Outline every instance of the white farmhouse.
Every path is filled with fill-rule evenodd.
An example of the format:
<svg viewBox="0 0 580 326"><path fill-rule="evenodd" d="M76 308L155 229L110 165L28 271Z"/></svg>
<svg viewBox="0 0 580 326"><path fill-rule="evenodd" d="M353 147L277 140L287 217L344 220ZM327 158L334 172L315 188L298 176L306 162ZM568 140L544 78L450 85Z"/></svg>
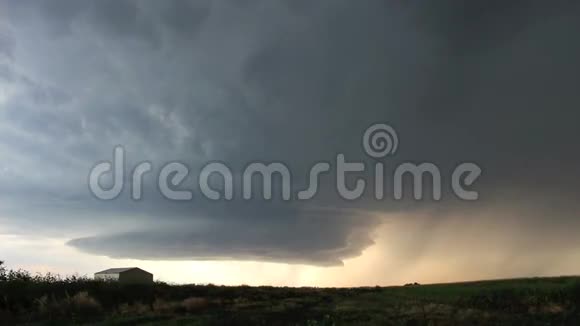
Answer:
<svg viewBox="0 0 580 326"><path fill-rule="evenodd" d="M129 267L127 268L113 268L101 271L94 274L95 280L110 280L117 281L121 283L130 284L148 284L153 283L153 274L136 267Z"/></svg>

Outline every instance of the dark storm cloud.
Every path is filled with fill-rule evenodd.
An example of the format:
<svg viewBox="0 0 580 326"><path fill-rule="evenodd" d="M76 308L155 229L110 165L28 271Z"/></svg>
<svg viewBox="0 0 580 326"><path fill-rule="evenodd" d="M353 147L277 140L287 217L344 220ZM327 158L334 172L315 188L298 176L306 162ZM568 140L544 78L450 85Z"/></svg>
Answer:
<svg viewBox="0 0 580 326"><path fill-rule="evenodd" d="M13 41L8 33L8 31L2 29L2 26L0 26L0 59L4 60L9 58L13 55L12 54Z"/></svg>
<svg viewBox="0 0 580 326"><path fill-rule="evenodd" d="M519 0L507 2L498 0L492 0L483 2L465 2L461 3L450 1L443 3L410 4L411 10L416 10L422 27L441 37L448 45L447 50L451 53L466 54L470 52L487 51L493 48L507 44L517 37L519 33L525 32L530 25L537 23L540 16L547 16L562 9L560 1L549 6L542 2Z"/></svg>
<svg viewBox="0 0 580 326"><path fill-rule="evenodd" d="M174 1L169 1L170 5L164 4L161 10L162 19L163 23L173 31L186 38L190 38L195 35L207 18L211 11L211 1L184 1L172 0Z"/></svg>
<svg viewBox="0 0 580 326"><path fill-rule="evenodd" d="M542 213L554 200L573 208L578 184L578 98L580 44L575 42L580 6L573 2L503 1L415 3L328 1L64 1L40 2L0 2L11 13L9 23L13 44L0 39L0 54L9 52L15 61L0 72L8 94L0 98L2 110L1 154L6 157L3 184L19 185L22 201L27 200L26 189L37 189L29 197L42 197L42 193L60 194L60 205L84 209L88 217L102 213L102 221L126 220L121 229L101 226L91 231L89 218L80 218L76 210L51 220L51 224L72 225L78 238L69 244L95 254L150 259L246 259L330 265L356 255L371 244L369 235L380 222L375 215L426 210L434 213L426 228L415 230L418 243L407 251L410 257L429 246L429 232L449 215L473 213L512 205L521 209L521 223L550 222L555 229L575 223L574 209L557 211L549 216L528 213L536 206ZM462 161L476 161L485 171L477 187L483 200L471 205L447 199L440 203L378 202L366 198L355 202L339 201L328 178L315 205L334 208L335 213L316 214L302 203L205 203L170 203L155 196L155 181L148 178L144 201L130 202L127 195L113 202L98 202L89 196L85 180L92 164L110 158L114 144L124 144L131 162L150 159L157 169L167 160L181 160L196 168L208 161L221 160L238 169L255 160L287 162L295 175L306 177L309 165L345 152L349 161L369 160L359 146L364 129L375 122L387 122L396 128L401 139L399 154L386 163L391 167L405 160L436 162L446 172ZM51 211L51 202L42 202L37 211ZM351 212L352 208L372 210L374 214ZM129 223L142 216L138 229Z"/></svg>
<svg viewBox="0 0 580 326"><path fill-rule="evenodd" d="M162 227L149 230L128 232L96 237L91 237L72 240L69 244L90 253L98 254L115 252L112 256L116 258L130 258L160 260L222 260L226 259L243 260L254 260L308 264L324 266L342 264L343 259L360 255L364 249L373 243L368 233L368 227L361 227L360 219L365 219L375 226L377 221L371 216L348 216L341 212L332 212L316 211L305 214L295 210L290 216L286 211L283 216L271 216L253 219L251 224L241 218L201 220L201 225L192 223L173 227Z"/></svg>

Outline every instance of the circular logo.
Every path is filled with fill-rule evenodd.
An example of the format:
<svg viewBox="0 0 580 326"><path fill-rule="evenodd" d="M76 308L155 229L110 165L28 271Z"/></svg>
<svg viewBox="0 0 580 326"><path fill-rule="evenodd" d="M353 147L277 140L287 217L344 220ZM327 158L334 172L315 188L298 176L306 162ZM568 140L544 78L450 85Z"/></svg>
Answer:
<svg viewBox="0 0 580 326"><path fill-rule="evenodd" d="M382 158L394 154L397 150L399 141L397 133L394 128L386 124L374 124L365 131L363 138L363 146L366 154L374 158Z"/></svg>

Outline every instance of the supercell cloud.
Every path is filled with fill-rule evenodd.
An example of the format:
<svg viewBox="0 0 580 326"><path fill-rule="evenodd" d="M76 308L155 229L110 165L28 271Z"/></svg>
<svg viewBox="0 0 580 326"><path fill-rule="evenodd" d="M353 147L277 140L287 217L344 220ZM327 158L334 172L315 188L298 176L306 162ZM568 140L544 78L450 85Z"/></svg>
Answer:
<svg viewBox="0 0 580 326"><path fill-rule="evenodd" d="M506 222L511 238L504 251L516 256L537 239L556 252L579 248L570 229L579 227L577 202L580 158L578 152L579 56L580 5L569 1L486 1L478 4L447 1L405 3L381 1L55 1L46 2L0 0L0 221L5 230L22 230L34 224L41 232L66 234L70 246L89 253L114 257L159 260L250 260L321 265L340 265L345 259L358 256L373 243L373 232L379 225L419 213L430 217L406 231L417 241L397 247L403 262L419 258L436 239L431 231L459 216L482 228L481 241L494 238L486 231ZM195 171L210 161L223 161L239 173L249 162L285 162L298 180L307 181L309 166L319 161L331 161L341 152L351 161L373 163L360 146L363 130L378 122L395 126L401 139L398 154L384 162L390 167L405 161L435 163L445 172L462 162L476 162L485 171L475 186L481 197L476 203L461 202L448 195L441 201L375 201L369 192L358 201L344 201L337 196L330 173L322 182L320 195L308 202L256 201L202 201L193 176L183 185L194 191L194 201L177 203L159 197L155 178L145 178L144 199L132 202L129 187L115 201L101 202L90 194L87 182L90 169L100 161L111 160L114 146L121 145L127 150L127 166L148 160L157 172L168 161L183 161ZM509 223L496 217L508 215ZM457 236L452 231L440 237Z"/></svg>

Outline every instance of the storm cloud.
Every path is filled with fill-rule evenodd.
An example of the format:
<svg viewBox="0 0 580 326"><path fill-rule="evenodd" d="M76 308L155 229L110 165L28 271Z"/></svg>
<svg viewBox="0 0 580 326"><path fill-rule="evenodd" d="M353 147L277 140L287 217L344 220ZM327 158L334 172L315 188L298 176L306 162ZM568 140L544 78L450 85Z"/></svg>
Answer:
<svg viewBox="0 0 580 326"><path fill-rule="evenodd" d="M515 220L513 255L524 249L519 244L543 237L542 229L550 225L546 240L574 236L564 231L577 226L579 166L578 139L580 64L580 43L576 41L580 25L580 5L571 1L511 1L407 3L380 1L67 1L0 1L0 163L1 223L9 230L36 223L47 232L71 232L69 245L92 254L154 260L257 260L329 266L356 256L373 244L373 230L393 218L421 212L430 216L424 227L412 228L417 243L399 248L406 261L421 255L431 244L430 231L459 215L483 225L503 223L484 214L510 213ZM485 171L475 186L481 197L476 203L461 202L447 195L442 201L376 201L368 191L359 201L344 201L337 196L331 176L323 179L319 196L308 202L245 202L239 197L230 202L205 202L195 188L195 177L184 185L195 191L193 202L175 203L158 196L155 178L145 178L144 200L136 203L129 198L129 186L117 200L102 203L90 194L87 183L89 171L98 161L111 160L114 146L121 144L127 151L128 166L144 160L152 162L156 172L167 161L186 162L194 171L211 161L223 161L238 172L251 161L285 162L305 183L309 167L319 161L330 161L343 152L349 161L375 162L361 148L361 137L366 127L378 122L395 126L401 140L398 154L384 162L391 168L404 161L436 163L446 175L460 162L476 162ZM577 242L556 241L555 250L577 248Z"/></svg>

